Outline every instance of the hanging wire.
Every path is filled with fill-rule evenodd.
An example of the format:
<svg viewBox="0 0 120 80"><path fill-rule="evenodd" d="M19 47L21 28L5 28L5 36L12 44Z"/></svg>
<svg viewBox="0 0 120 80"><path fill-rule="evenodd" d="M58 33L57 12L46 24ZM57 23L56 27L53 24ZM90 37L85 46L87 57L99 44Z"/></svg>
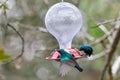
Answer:
<svg viewBox="0 0 120 80"><path fill-rule="evenodd" d="M64 0L61 0L61 2L64 2Z"/></svg>

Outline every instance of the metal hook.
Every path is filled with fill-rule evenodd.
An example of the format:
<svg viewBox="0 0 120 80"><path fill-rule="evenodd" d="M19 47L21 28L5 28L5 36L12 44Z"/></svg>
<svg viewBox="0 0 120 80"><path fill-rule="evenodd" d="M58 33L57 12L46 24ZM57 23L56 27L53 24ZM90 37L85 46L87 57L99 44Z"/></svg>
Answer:
<svg viewBox="0 0 120 80"><path fill-rule="evenodd" d="M64 2L64 0L61 0L61 2Z"/></svg>

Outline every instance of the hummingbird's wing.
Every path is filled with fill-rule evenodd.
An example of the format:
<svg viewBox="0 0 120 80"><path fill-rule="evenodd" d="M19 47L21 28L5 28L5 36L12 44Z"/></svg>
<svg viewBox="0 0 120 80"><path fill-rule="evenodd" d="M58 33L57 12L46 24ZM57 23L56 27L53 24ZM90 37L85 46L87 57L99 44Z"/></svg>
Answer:
<svg viewBox="0 0 120 80"><path fill-rule="evenodd" d="M72 68L74 68L78 69L81 73L83 70L75 60L73 59L74 60L70 60L62 62L61 61L60 70L60 74L61 76L65 76Z"/></svg>
<svg viewBox="0 0 120 80"><path fill-rule="evenodd" d="M77 68L81 73L83 70L75 60L73 59L74 60L70 60L62 62L61 61L60 68L60 74L61 76L65 76L72 68Z"/></svg>
<svg viewBox="0 0 120 80"><path fill-rule="evenodd" d="M74 60L76 59L71 59L73 60L69 60L66 64L68 64L70 66L75 68L81 72L84 70L78 65L80 64L76 63L78 62Z"/></svg>
<svg viewBox="0 0 120 80"><path fill-rule="evenodd" d="M59 73L62 77L66 75L66 73L67 75L70 70L71 70L71 66L67 64L65 63L67 62L63 62L60 64L60 68Z"/></svg>

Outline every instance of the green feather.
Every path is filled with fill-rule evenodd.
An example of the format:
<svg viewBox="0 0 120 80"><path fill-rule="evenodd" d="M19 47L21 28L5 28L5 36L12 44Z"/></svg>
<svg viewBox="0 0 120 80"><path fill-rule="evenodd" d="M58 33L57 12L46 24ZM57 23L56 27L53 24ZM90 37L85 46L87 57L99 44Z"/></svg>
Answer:
<svg viewBox="0 0 120 80"><path fill-rule="evenodd" d="M61 59L62 63L63 61L67 61L73 59L72 55L66 51L62 49L59 50L59 51L61 55Z"/></svg>

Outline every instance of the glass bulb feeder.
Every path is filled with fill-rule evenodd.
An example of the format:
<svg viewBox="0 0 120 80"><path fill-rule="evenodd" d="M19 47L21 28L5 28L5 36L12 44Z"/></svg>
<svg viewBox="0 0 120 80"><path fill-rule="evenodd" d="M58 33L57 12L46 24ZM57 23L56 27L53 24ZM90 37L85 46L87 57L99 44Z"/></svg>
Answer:
<svg viewBox="0 0 120 80"><path fill-rule="evenodd" d="M45 23L46 27L49 32L50 33L56 38L59 44L59 48L62 49L67 48L71 48L71 45L73 38L80 29L82 25L82 16L78 8L76 7L72 4L65 2L62 2L58 3L52 6L48 11L45 17Z"/></svg>

